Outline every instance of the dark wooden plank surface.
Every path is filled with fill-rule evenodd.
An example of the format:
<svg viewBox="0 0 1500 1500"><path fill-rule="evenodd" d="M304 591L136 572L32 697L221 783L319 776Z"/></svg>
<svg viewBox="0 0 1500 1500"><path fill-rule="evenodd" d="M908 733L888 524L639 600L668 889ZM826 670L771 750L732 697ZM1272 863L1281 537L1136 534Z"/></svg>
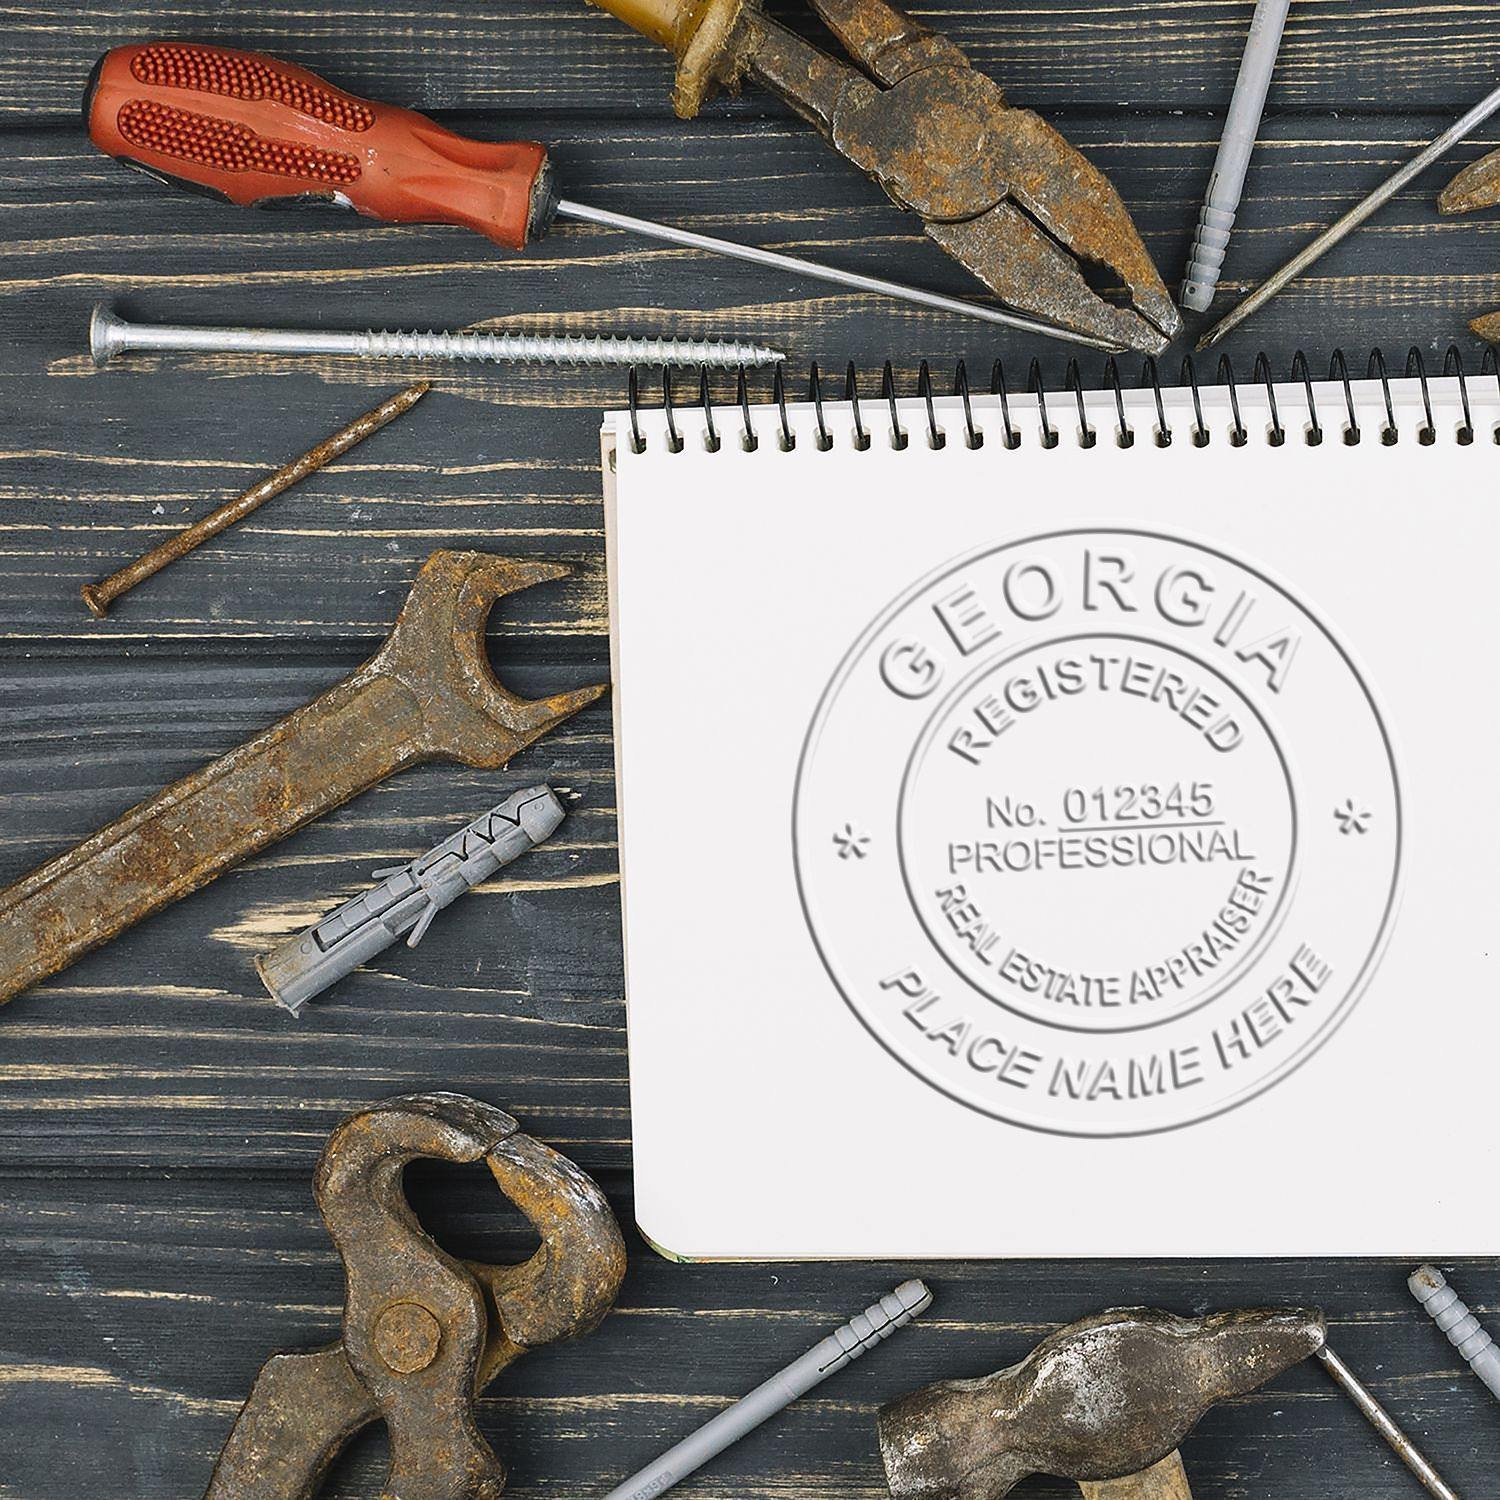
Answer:
<svg viewBox="0 0 1500 1500"><path fill-rule="evenodd" d="M0 111L24 124L40 114L70 117L93 56L111 45L163 35L211 37L281 53L294 50L308 65L337 71L346 85L433 110L541 109L554 116L657 118L665 111L665 54L580 0L447 0L443 4L383 7L356 0L304 5L272 0L252 8L189 0L168 6L108 0L80 8L60 0L12 0L0 12ZM995 6L958 0L926 11L982 67L1026 102L1049 112L1084 109L1209 112L1222 105L1236 69L1249 7L1240 0L1181 0L1149 9L1128 0L1036 0L1024 5ZM1418 6L1407 0L1302 0L1289 19L1276 86L1281 108L1386 112L1430 108L1454 114L1491 89L1500 18L1484 0ZM772 13L805 19L794 0L771 0ZM760 102L748 98L736 107L745 115L760 113Z"/></svg>
<svg viewBox="0 0 1500 1500"><path fill-rule="evenodd" d="M334 682L378 642L426 553L451 544L565 559L575 574L498 612L493 651L507 678L532 693L599 678L608 670L596 419L624 393L618 374L461 368L400 425L92 623L75 589L396 387L409 370L207 359L92 369L81 354L88 306L107 295L138 316L229 321L719 332L764 337L826 368L1006 360L1015 380L1034 354L1057 384L1067 350L590 229L566 228L521 258L446 229L378 229L331 215L261 218L170 195L94 156L76 127L77 96L100 49L157 34L210 36L293 54L351 86L426 108L474 134L542 136L577 197L965 294L974 287L865 182L762 95L722 101L691 126L669 119L665 56L575 0L243 6L13 0L0 10L0 875L3 882ZM342 1111L407 1088L457 1087L502 1104L593 1172L629 1221L629 1135L609 716L601 705L496 775L432 766L390 781L0 1011L0 1497L43 1500L79 1493L178 1497L200 1492L232 1416L265 1354L329 1338L341 1283L308 1190L321 1140ZM931 1265L940 1300L924 1322L683 1487L685 1495L878 1497L883 1491L869 1427L875 1404L921 1381L1014 1361L1049 1327L1110 1303L1146 1301L1186 1311L1244 1302L1314 1302L1329 1308L1341 1346L1470 1500L1500 1492L1500 1413L1405 1296L1405 1262ZM655 1259L635 1237L620 1313L585 1343L532 1356L483 1402L484 1428L512 1463L515 1495L595 1495L895 1280L893 1266L677 1267ZM1248 16L1249 2L953 4L927 12L1023 102L1046 111L1113 176L1170 278L1180 270ZM1231 288L1257 279L1492 84L1500 17L1493 5L1303 0L1294 10L1231 262ZM1255 320L1229 349L1242 374L1262 346L1283 371L1296 347L1443 351L1480 307L1500 304L1499 215L1440 222L1431 207L1437 171ZM513 788L546 776L585 794L560 836L439 922L417 953L397 950L292 1024L261 993L250 956ZM1314 1366L1212 1414L1187 1447L1200 1500L1402 1500L1416 1487ZM524 1253L524 1240L481 1175L419 1171L412 1188L426 1221L458 1252L497 1260ZM331 1486L339 1496L375 1493L382 1448L362 1442ZM1462 1265L1463 1289L1492 1316L1500 1295L1500 1259ZM1493 127L1456 155L1455 165L1500 140Z"/></svg>

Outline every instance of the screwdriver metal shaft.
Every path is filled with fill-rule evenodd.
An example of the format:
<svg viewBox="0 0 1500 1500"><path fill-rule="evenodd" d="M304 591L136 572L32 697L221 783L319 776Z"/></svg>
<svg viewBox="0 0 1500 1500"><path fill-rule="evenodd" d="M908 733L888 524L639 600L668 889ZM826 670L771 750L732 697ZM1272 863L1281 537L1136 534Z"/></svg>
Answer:
<svg viewBox="0 0 1500 1500"><path fill-rule="evenodd" d="M1112 352L1120 352L1124 346L1022 315L892 281L813 262L782 253L677 228L665 224L561 199L554 205L557 216L623 230L690 249L700 250L958 315L970 317L1044 337Z"/></svg>

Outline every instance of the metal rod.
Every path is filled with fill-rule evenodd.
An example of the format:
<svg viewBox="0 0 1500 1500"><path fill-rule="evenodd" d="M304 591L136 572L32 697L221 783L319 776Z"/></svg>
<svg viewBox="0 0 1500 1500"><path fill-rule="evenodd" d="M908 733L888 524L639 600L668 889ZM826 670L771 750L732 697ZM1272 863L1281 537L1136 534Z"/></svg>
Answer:
<svg viewBox="0 0 1500 1500"><path fill-rule="evenodd" d="M129 323L102 305L95 308L90 326L90 346L95 364L102 366L119 354L130 352L172 352L298 356L319 355L454 361L484 361L603 366L650 365L726 368L767 366L782 362L786 356L779 350L746 342L676 338L627 338L608 336L542 336L454 331L338 331L200 327Z"/></svg>
<svg viewBox="0 0 1500 1500"><path fill-rule="evenodd" d="M1422 171L1500 109L1500 87L1496 88L1390 177L1312 241L1303 250L1243 300L1228 315L1198 340L1199 352L1218 342L1373 214Z"/></svg>
<svg viewBox="0 0 1500 1500"><path fill-rule="evenodd" d="M419 382L398 393L195 523L184 528L142 556L101 581L83 586L80 592L86 606L96 618L104 618L111 604L124 594L312 474L320 470L411 409L431 389L430 382Z"/></svg>
<svg viewBox="0 0 1500 1500"><path fill-rule="evenodd" d="M871 276L810 262L804 259L562 199L555 206L559 216L631 232L684 247L701 250L942 311L970 317L1033 334L1111 352L1120 352L1124 346L1022 315Z"/></svg>
<svg viewBox="0 0 1500 1500"><path fill-rule="evenodd" d="M1316 1354L1331 1375L1429 1493L1441 1500L1460 1500L1458 1494L1444 1481L1411 1440L1337 1354L1325 1345Z"/></svg>

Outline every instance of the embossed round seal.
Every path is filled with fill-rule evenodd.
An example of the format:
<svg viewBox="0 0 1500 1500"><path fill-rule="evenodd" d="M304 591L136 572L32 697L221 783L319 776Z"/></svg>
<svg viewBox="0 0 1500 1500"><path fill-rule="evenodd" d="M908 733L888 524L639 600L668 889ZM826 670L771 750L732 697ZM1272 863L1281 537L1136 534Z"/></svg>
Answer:
<svg viewBox="0 0 1500 1500"><path fill-rule="evenodd" d="M1010 542L943 567L883 612L840 665L817 711L804 748L793 817L798 882L811 931L833 980L862 1022L904 1065L956 1100L1015 1124L1067 1134L1122 1135L1169 1129L1211 1116L1254 1097L1308 1058L1347 1016L1378 960L1395 906L1402 829L1396 766L1377 707L1350 657L1330 631L1281 585L1233 557L1196 542L1140 531L1073 530Z"/></svg>

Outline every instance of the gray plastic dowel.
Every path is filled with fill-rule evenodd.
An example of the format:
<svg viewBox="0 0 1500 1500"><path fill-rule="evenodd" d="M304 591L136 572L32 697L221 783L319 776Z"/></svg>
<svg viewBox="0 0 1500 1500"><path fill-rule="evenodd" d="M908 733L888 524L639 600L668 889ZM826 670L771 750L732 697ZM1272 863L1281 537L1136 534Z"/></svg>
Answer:
<svg viewBox="0 0 1500 1500"><path fill-rule="evenodd" d="M469 890L549 836L562 823L566 809L549 786L538 785L510 797L413 862L374 872L378 885L341 905L308 929L255 959L255 966L270 993L285 1008L298 1017L310 1000L405 936L412 947L418 944L435 916Z"/></svg>
<svg viewBox="0 0 1500 1500"><path fill-rule="evenodd" d="M828 1336L811 1350L684 1439L665 1454L609 1492L604 1500L649 1500L672 1487L756 1427L919 1315L931 1304L932 1294L921 1280L909 1280Z"/></svg>
<svg viewBox="0 0 1500 1500"><path fill-rule="evenodd" d="M1446 1281L1442 1273L1433 1265L1422 1265L1409 1277L1408 1284L1412 1293L1493 1395L1500 1399L1500 1348Z"/></svg>
<svg viewBox="0 0 1500 1500"><path fill-rule="evenodd" d="M1244 52L1180 292L1180 301L1185 308L1202 313L1211 305L1243 191L1243 187L1277 57L1290 0L1257 0Z"/></svg>

